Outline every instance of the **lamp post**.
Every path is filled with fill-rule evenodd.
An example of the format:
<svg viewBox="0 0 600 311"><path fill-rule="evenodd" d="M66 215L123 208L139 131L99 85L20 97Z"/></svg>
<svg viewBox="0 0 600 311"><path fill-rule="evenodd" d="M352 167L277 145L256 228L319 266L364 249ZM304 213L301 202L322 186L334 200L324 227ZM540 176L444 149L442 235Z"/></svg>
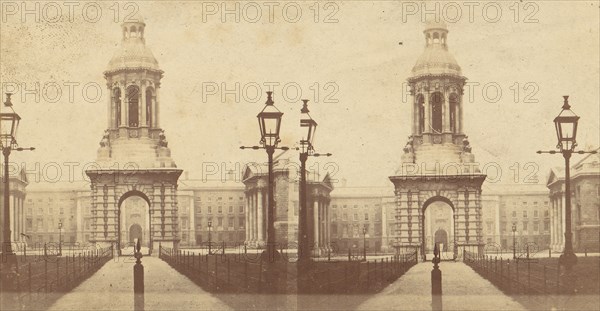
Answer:
<svg viewBox="0 0 600 311"><path fill-rule="evenodd" d="M363 227L363 260L366 261L366 239L367 229L365 224Z"/></svg>
<svg viewBox="0 0 600 311"><path fill-rule="evenodd" d="M251 149L256 150L261 149L265 149L268 156L268 189L267 212L267 248L266 253L270 261L278 260L279 255L275 243L274 210L274 193L273 154L276 149L285 150L289 150L289 147L277 147L280 141L280 131L281 121L283 114L274 106L274 102L272 98L272 91L267 91L267 100L263 109L257 116L261 135L260 146L255 146L249 147L241 146L240 149Z"/></svg>
<svg viewBox="0 0 600 311"><path fill-rule="evenodd" d="M210 251L212 250L211 247L212 242L211 240L211 236L212 220L208 220L208 230L209 228L208 235L208 254L209 254L213 253Z"/></svg>
<svg viewBox="0 0 600 311"><path fill-rule="evenodd" d="M14 283L16 275L16 256L12 249L11 241L10 218L10 198L9 175L9 157L12 151L34 150L36 148L26 148L18 147L16 139L16 134L21 117L16 113L12 107L11 98L12 93L6 93L6 101L3 105L11 110L7 112L0 112L0 145L4 158L4 197L3 216L4 220L3 227L3 256L5 261L5 265L2 269L1 275L2 291L14 289Z"/></svg>
<svg viewBox="0 0 600 311"><path fill-rule="evenodd" d="M514 223L512 224L513 240L513 259L514 259L518 258L516 256L516 232L517 228L516 223Z"/></svg>
<svg viewBox="0 0 600 311"><path fill-rule="evenodd" d="M300 201L299 221L299 247L298 251L299 255L298 260L301 262L306 262L310 260L310 248L308 238L308 222L309 216L307 204L307 191L306 168L306 162L309 156L313 156L317 157L322 156L331 156L331 153L323 154L315 153L313 143L317 126L317 122L313 120L309 113L308 104L308 100L303 100L303 105L301 112L300 127L306 129L306 136L301 137L299 149L300 168L299 203ZM313 223L316 227L318 219L314 219Z"/></svg>
<svg viewBox="0 0 600 311"><path fill-rule="evenodd" d="M577 145L576 138L578 121L580 117L573 112L568 102L568 96L563 96L564 101L561 112L554 120L558 142L556 147L563 156L565 161L565 233L564 231L565 243L564 250L559 259L559 263L566 268L566 280L570 285L574 285L572 270L573 266L577 263L577 258L573 250L572 239L571 201L570 178L570 158L573 153L583 154L586 153L598 153L595 151L576 151L574 150ZM537 151L538 154L545 153L556 154L558 151L553 150L549 151Z"/></svg>
<svg viewBox="0 0 600 311"><path fill-rule="evenodd" d="M62 220L59 220L58 226L59 232L59 256L62 256L62 225Z"/></svg>

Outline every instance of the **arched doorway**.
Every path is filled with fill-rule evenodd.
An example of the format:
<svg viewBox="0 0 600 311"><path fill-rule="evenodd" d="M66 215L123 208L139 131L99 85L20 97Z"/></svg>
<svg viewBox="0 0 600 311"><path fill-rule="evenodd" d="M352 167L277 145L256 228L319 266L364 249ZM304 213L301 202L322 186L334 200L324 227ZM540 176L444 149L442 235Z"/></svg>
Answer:
<svg viewBox="0 0 600 311"><path fill-rule="evenodd" d="M455 231L455 217L454 206L450 200L444 197L433 197L426 201L423 206L422 233L424 240L422 244L422 259L427 260L433 258L434 247L437 243L440 248L440 258L443 260L454 260L457 256L457 250L454 243Z"/></svg>
<svg viewBox="0 0 600 311"><path fill-rule="evenodd" d="M142 248L149 251L151 247L150 217L149 208L149 202L145 194L138 191L132 191L123 195L119 203L119 236L120 254L132 254L133 246L136 239L140 240Z"/></svg>
<svg viewBox="0 0 600 311"><path fill-rule="evenodd" d="M442 252L447 252L448 250L448 233L443 229L439 229L435 231L434 238L434 245L437 244L439 245L441 253Z"/></svg>
<svg viewBox="0 0 600 311"><path fill-rule="evenodd" d="M132 243L136 243L137 241L141 241L139 242L143 243L143 232L142 227L138 224L134 224L130 226L129 231L129 242Z"/></svg>

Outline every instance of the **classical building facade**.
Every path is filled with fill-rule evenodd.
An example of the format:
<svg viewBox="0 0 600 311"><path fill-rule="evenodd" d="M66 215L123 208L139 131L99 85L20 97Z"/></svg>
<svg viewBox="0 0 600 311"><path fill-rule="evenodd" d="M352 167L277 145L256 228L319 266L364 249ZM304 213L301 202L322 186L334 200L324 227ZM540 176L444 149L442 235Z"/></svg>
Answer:
<svg viewBox="0 0 600 311"><path fill-rule="evenodd" d="M516 230L514 234L516 251L523 254L528 247L532 253L548 249L550 241L550 216L549 193L545 186L540 184L528 184L512 184L496 185L484 187L484 195L482 195L483 217L483 229L487 252L493 252L497 250L513 250L513 233L512 228L514 223Z"/></svg>
<svg viewBox="0 0 600 311"><path fill-rule="evenodd" d="M27 220L24 216L25 212L25 208L24 204L26 197L26 189L29 183L24 170L20 170L15 174L11 176L9 172L9 187L10 191L9 196L9 202L10 206L9 210L10 218L10 239L13 243L13 251L19 248L22 243L27 243L27 237L22 234L26 234ZM6 195L4 192L4 172L2 172L0 190L0 202L4 202L4 196ZM0 224L4 227L4 214L3 211L0 215ZM4 230L0 230L0 244L4 239ZM5 246L3 245L2 252Z"/></svg>
<svg viewBox="0 0 600 311"><path fill-rule="evenodd" d="M298 242L299 186L296 172L291 172L290 168L299 167L290 163L288 159L279 159L274 163L275 229L276 242L280 245L296 248ZM246 244L252 247L263 247L267 239L267 229L268 215L267 211L268 179L268 167L264 165L248 165L242 179L246 190ZM329 207L330 199L329 195L333 188L328 175L321 179L313 174L307 174L307 202L308 212L311 217L307 220L308 238L314 252L322 253L328 251L330 246L330 214Z"/></svg>
<svg viewBox="0 0 600 311"><path fill-rule="evenodd" d="M110 96L107 102L107 129L100 143L95 168L86 170L91 182L92 226L92 242L103 244L121 244L125 239L122 233L141 229L141 235L147 238L141 243L151 250L158 247L159 242L168 247L177 247L180 240L178 221L177 190L177 182L182 170L178 169L171 157L164 131L160 127L160 83L163 73L152 53L145 44L146 23L138 16L121 25L122 39L121 46L112 57L104 74ZM138 222L127 222L124 218L128 213L122 203L131 196L141 197L147 203L147 215L140 217ZM131 228L123 228L126 224Z"/></svg>
<svg viewBox="0 0 600 311"><path fill-rule="evenodd" d="M463 130L463 89L466 79L461 72L461 68L448 50L447 41L448 31L444 23L428 22L425 28L425 50L412 69L412 75L408 79L413 100L409 119L412 129L402 156L400 167L390 179L395 186L396 206L396 223L395 246L400 250L418 248L423 259L427 251L426 234L427 208L435 202L440 202L450 207L452 211L452 232L446 234L453 237L455 242L453 252L455 257L461 247L483 251L483 242L481 200L481 187L485 177L480 171L471 152L471 147Z"/></svg>
<svg viewBox="0 0 600 311"><path fill-rule="evenodd" d="M600 154L589 154L571 166L571 202L573 245L575 252L594 251L599 251L600 243L599 239L600 235ZM550 172L547 182L547 186L550 191L551 213L551 246L553 251L560 252L564 251L565 213L565 197L564 168L554 168Z"/></svg>
<svg viewBox="0 0 600 311"><path fill-rule="evenodd" d="M177 222L180 226L180 247L205 247L208 240L208 232L211 231L213 242L220 244L224 241L228 246L244 244L245 238L245 206L244 185L238 180L198 180L185 178L179 181L177 197L179 210ZM60 234L65 247L86 245L93 242L93 228L92 197L89 190L91 184L85 180L76 182L32 183L28 188L23 214L25 222L23 233L27 234L14 241L27 242L30 247L43 247L44 243L58 243ZM123 201L122 225L120 233L124 247L136 237L144 241L148 240L149 231L143 229L148 227L149 219L148 206L145 200L137 196L132 196ZM214 224L209 231L208 224L209 219ZM60 232L57 226L59 222L63 224Z"/></svg>

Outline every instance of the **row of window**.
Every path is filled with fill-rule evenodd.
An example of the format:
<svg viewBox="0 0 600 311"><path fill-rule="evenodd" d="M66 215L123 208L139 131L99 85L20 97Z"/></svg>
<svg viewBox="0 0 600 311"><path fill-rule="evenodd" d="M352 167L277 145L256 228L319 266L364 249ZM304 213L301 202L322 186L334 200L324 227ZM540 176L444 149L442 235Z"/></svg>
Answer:
<svg viewBox="0 0 600 311"><path fill-rule="evenodd" d="M195 196L195 200L198 201L202 201L200 196ZM217 197L216 201L222 201L223 199L223 197ZM238 197L239 202L240 201L244 201L244 197L243 198L242 196ZM214 197L208 196L207 199L207 201L212 201L212 198ZM233 201L234 199L235 198L230 196L228 199L229 201Z"/></svg>
<svg viewBox="0 0 600 311"><path fill-rule="evenodd" d="M216 217L216 220L211 217L205 218L198 218L196 224L196 230L200 230L204 228L204 230L208 230L208 223L211 222L211 229L219 228L223 228L224 224L224 217ZM228 228L233 228L236 222L235 217L227 217L226 220L226 224ZM237 219L238 229L243 229L245 226L245 217L238 217Z"/></svg>
<svg viewBox="0 0 600 311"><path fill-rule="evenodd" d="M523 221L521 226L520 228L518 223L515 223L517 232L518 231L520 230L524 231L528 231L530 227L528 221ZM508 224L503 222L503 231L506 232L512 232L512 224L508 225ZM547 233L550 229L550 222L546 220L543 224L543 230ZM539 222L535 221L537 222L533 222L533 232L539 232L540 230L540 226ZM488 226L488 231L492 231L489 223Z"/></svg>
<svg viewBox="0 0 600 311"><path fill-rule="evenodd" d="M348 214L343 212L341 221L348 221ZM338 216L337 213L332 213L332 221L336 221L338 220ZM359 221L359 215L358 213L354 213L353 216L353 221ZM369 213L364 213L364 218L362 218L366 221L369 221L370 218ZM376 221L380 221L380 214L375 214L375 219Z"/></svg>
<svg viewBox="0 0 600 311"><path fill-rule="evenodd" d="M367 204L365 204L364 207L365 209L369 209L371 207ZM341 208L345 209L348 208L348 205L341 205ZM338 205L332 205L332 209L337 209L338 207ZM358 205L353 205L353 208L357 209L360 206ZM376 209L380 207L380 204L375 204L375 207Z"/></svg>
<svg viewBox="0 0 600 311"><path fill-rule="evenodd" d="M47 210L47 214L52 215L53 215L55 211L53 207L48 207ZM63 207L61 207L56 210L58 211L60 215L64 215L65 213L65 208ZM37 213L38 215L45 214L44 211L44 209L40 207L40 208L37 209ZM32 215L33 213L33 208L29 207L28 209L27 207L27 215ZM75 214L75 208L70 208L69 211L70 214Z"/></svg>
<svg viewBox="0 0 600 311"><path fill-rule="evenodd" d="M529 213L527 212L529 211L526 210L522 211L522 217L524 218L528 218ZM533 212L533 216L534 218L538 218L539 216L539 212L538 210L534 210ZM544 217L548 218L549 216L549 212L550 211L546 210L544 212ZM512 213L512 217L515 218L517 217L517 211L513 210Z"/></svg>
<svg viewBox="0 0 600 311"><path fill-rule="evenodd" d="M206 214L212 214L213 212L213 206L205 206L207 207L198 206L196 210L197 213L199 214L203 213L203 209ZM219 215L223 213L223 206L218 206L216 207L216 211ZM230 214L234 214L234 206L230 205L229 207L228 205L228 213ZM238 213L244 213L244 206L239 204L238 209Z"/></svg>

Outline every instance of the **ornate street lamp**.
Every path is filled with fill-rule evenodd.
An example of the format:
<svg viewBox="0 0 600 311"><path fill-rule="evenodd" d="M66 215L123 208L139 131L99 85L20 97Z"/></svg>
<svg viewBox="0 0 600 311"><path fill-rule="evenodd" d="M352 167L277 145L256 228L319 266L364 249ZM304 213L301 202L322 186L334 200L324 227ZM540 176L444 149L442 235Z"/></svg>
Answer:
<svg viewBox="0 0 600 311"><path fill-rule="evenodd" d="M310 260L310 250L308 238L308 230L307 226L309 215L307 205L307 192L306 169L306 162L309 156L331 156L331 153L321 154L314 152L314 147L313 143L317 126L317 122L310 117L308 106L308 100L303 100L303 105L301 112L300 127L305 129L306 132L304 133L299 145L300 157L300 177L299 200L300 204L299 219L299 261L305 262ZM313 223L316 227L318 219L313 219Z"/></svg>
<svg viewBox="0 0 600 311"><path fill-rule="evenodd" d="M4 105L9 110L0 112L0 147L4 156L4 200L3 213L4 217L3 230L3 248L2 248L5 265L2 270L1 274L2 287L3 291L14 289L14 283L16 275L16 256L12 249L10 223L10 202L9 171L8 166L9 160L9 156L13 150L19 151L28 150L33 150L36 148L26 148L18 147L16 137L19 124L21 117L16 113L12 107L11 97L12 93L6 93L6 101Z"/></svg>
<svg viewBox="0 0 600 311"><path fill-rule="evenodd" d="M306 136L303 136L300 142L300 153L299 157L301 165L300 168L299 202L300 200L299 223L299 238L298 261L305 262L310 260L310 252L308 240L308 231L307 224L309 215L308 214L307 202L306 167L306 162L309 155L314 150L312 145L317 124L311 117L307 106L309 100L303 100L303 105L301 112L300 127L306 129ZM315 220L315 226L317 225Z"/></svg>
<svg viewBox="0 0 600 311"><path fill-rule="evenodd" d="M512 224L513 240L513 259L516 259L516 236L515 236L517 228L516 223L514 223Z"/></svg>
<svg viewBox="0 0 600 311"><path fill-rule="evenodd" d="M240 149L251 149L255 150L262 149L266 150L268 157L268 193L267 216L268 220L267 227L267 248L266 252L269 259L273 261L277 259L279 255L276 249L275 240L274 215L274 199L273 160L273 154L276 149L285 150L289 150L289 147L277 147L280 141L280 131L281 121L283 114L274 106L274 102L272 98L272 91L266 92L268 97L264 108L257 116L261 137L260 142L261 146L255 146L249 147L241 146Z"/></svg>
<svg viewBox="0 0 600 311"><path fill-rule="evenodd" d="M566 268L566 279L567 283L575 284L573 279L572 270L573 266L577 263L577 258L573 250L572 239L571 201L570 178L570 158L573 153L583 154L586 153L598 153L595 151L576 151L574 150L577 145L576 138L578 121L580 117L573 112L568 102L568 96L563 96L564 100L561 112L554 120L558 142L556 147L563 156L565 160L565 230L564 234L565 238L565 244L563 252L559 259L559 263ZM556 154L555 150L549 151L537 151L538 154L545 153Z"/></svg>
<svg viewBox="0 0 600 311"><path fill-rule="evenodd" d="M212 220L208 220L208 230L209 228L208 237L208 254L211 254L211 243L212 245L211 236Z"/></svg>
<svg viewBox="0 0 600 311"><path fill-rule="evenodd" d="M59 256L62 256L62 225L62 220L59 220L58 226L59 232Z"/></svg>

